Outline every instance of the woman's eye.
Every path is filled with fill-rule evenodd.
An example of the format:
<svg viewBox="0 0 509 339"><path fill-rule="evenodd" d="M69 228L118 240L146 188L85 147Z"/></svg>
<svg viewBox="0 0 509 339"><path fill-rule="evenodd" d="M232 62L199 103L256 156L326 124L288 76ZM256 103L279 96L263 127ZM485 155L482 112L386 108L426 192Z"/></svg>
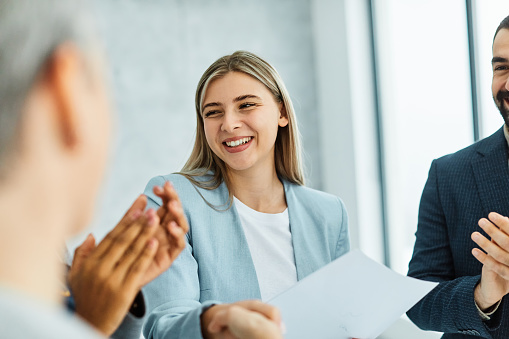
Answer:
<svg viewBox="0 0 509 339"><path fill-rule="evenodd" d="M212 117L219 114L219 111L209 111L204 113L204 117L208 118L211 117Z"/></svg>

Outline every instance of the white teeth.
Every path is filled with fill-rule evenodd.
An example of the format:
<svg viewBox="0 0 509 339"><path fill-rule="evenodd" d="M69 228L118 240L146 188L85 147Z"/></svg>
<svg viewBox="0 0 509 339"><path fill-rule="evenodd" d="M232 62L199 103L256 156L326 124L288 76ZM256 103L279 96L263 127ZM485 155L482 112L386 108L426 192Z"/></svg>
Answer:
<svg viewBox="0 0 509 339"><path fill-rule="evenodd" d="M240 145L244 144L248 142L253 138L251 137L247 137L234 141L227 141L226 144L227 146L232 147L236 147Z"/></svg>

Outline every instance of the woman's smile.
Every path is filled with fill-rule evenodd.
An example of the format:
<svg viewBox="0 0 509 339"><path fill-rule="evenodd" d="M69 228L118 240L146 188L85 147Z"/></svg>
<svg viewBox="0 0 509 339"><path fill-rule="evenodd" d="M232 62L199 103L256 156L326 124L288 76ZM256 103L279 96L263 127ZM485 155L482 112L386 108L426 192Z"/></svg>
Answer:
<svg viewBox="0 0 509 339"><path fill-rule="evenodd" d="M248 137L237 137L226 139L226 140L222 142L223 146L228 152L232 153L236 153L241 152L248 148L251 144L254 137L250 136Z"/></svg>

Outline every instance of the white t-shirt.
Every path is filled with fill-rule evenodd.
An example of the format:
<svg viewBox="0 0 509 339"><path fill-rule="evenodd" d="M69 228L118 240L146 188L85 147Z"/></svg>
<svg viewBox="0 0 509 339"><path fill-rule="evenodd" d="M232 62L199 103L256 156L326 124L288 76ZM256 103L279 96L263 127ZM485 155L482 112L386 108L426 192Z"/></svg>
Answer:
<svg viewBox="0 0 509 339"><path fill-rule="evenodd" d="M240 218L241 223L245 234L257 274L261 295L262 301L266 301L271 299L275 296L293 286L297 281L297 275L295 261L289 222L288 209L281 213L271 214L259 212L250 208L234 197L234 203Z"/></svg>

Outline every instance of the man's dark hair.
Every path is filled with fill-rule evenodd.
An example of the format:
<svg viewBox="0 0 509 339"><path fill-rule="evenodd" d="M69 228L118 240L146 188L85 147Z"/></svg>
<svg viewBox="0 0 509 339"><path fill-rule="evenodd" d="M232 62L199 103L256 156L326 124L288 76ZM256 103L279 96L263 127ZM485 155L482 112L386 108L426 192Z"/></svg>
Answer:
<svg viewBox="0 0 509 339"><path fill-rule="evenodd" d="M504 18L499 25L495 33L494 38L494 40L496 36L501 29L508 29L509 31L509 16L508 16Z"/></svg>

